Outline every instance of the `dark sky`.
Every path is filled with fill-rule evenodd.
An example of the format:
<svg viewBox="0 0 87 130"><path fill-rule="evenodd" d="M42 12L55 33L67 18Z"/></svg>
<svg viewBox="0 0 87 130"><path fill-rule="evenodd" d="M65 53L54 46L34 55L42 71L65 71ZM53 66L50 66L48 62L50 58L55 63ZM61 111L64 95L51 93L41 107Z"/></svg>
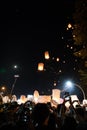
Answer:
<svg viewBox="0 0 87 130"><path fill-rule="evenodd" d="M37 89L40 91L47 91L48 87L45 82L45 80L47 80L48 75L44 77L43 74L38 74L37 69L37 63L41 61L43 59L43 55L44 51L51 51L53 55L60 55L64 52L63 48L64 44L61 39L62 35L64 35L64 29L67 22L71 19L70 16L72 16L73 9L74 5L74 0L64 0L53 2L46 0L47 1L36 0L38 1L33 1L28 3L24 2L18 3L17 2L8 4L8 6L3 6L1 11L1 27L0 32L1 30L0 47L0 86L2 85L6 85L10 90L14 80L14 74L17 73L21 76L17 79L16 85L15 83L14 93L16 93L16 95L27 94L33 93L34 90ZM14 70L13 67L14 63L18 65L18 70Z"/></svg>

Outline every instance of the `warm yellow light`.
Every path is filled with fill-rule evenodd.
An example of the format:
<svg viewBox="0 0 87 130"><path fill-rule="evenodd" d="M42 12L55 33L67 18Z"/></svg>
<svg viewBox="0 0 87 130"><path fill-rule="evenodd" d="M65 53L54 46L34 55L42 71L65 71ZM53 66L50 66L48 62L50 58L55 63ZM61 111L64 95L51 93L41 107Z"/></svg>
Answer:
<svg viewBox="0 0 87 130"><path fill-rule="evenodd" d="M75 38L75 35L73 35L73 38Z"/></svg>
<svg viewBox="0 0 87 130"><path fill-rule="evenodd" d="M39 96L39 92L36 90L35 90L33 95L34 97L34 102L37 103L38 101Z"/></svg>
<svg viewBox="0 0 87 130"><path fill-rule="evenodd" d="M45 59L49 59L50 58L49 53L47 50L44 54L45 58Z"/></svg>
<svg viewBox="0 0 87 130"><path fill-rule="evenodd" d="M60 59L58 58L56 59L57 63Z"/></svg>
<svg viewBox="0 0 87 130"><path fill-rule="evenodd" d="M59 98L60 100L60 90L58 89L52 89L52 100L55 100L57 103Z"/></svg>
<svg viewBox="0 0 87 130"><path fill-rule="evenodd" d="M4 86L0 89L5 90L5 87Z"/></svg>
<svg viewBox="0 0 87 130"><path fill-rule="evenodd" d="M57 86L57 82L55 80L53 85L56 86Z"/></svg>
<svg viewBox="0 0 87 130"><path fill-rule="evenodd" d="M71 49L73 49L72 45L70 48Z"/></svg>
<svg viewBox="0 0 87 130"><path fill-rule="evenodd" d="M68 27L68 28L72 28L72 26L69 22Z"/></svg>
<svg viewBox="0 0 87 130"><path fill-rule="evenodd" d="M25 103L27 100L26 96L25 95L21 95L20 97L21 103Z"/></svg>
<svg viewBox="0 0 87 130"><path fill-rule="evenodd" d="M44 69L44 63L38 63L38 69L39 71L43 71Z"/></svg>

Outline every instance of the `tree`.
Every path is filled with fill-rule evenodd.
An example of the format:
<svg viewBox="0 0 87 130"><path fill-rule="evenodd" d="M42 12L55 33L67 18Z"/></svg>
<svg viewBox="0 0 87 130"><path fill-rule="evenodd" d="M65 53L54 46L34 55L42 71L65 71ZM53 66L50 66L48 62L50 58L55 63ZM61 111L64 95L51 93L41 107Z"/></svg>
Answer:
<svg viewBox="0 0 87 130"><path fill-rule="evenodd" d="M85 0L76 0L75 5L75 9L73 15L74 25L73 34L74 44L78 47L75 47L80 49L75 49L74 51L74 55L80 58L79 67L80 68L78 72L79 72L81 84L83 88L86 93L87 96L87 1Z"/></svg>

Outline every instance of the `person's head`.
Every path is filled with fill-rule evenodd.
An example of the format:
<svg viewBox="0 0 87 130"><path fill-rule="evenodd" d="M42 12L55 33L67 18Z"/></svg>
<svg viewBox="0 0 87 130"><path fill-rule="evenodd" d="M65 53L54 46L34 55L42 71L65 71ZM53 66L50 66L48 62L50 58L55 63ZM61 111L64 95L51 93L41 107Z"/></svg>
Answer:
<svg viewBox="0 0 87 130"><path fill-rule="evenodd" d="M71 129L71 130L75 129L77 125L76 121L73 116L65 116L63 126L63 130L67 129Z"/></svg>
<svg viewBox="0 0 87 130"><path fill-rule="evenodd" d="M32 112L32 116L34 121L35 122L39 124L43 124L45 121L49 116L49 114L50 112L48 107L47 104L43 103L40 103L36 104L36 105L33 110Z"/></svg>
<svg viewBox="0 0 87 130"><path fill-rule="evenodd" d="M84 108L80 107L77 107L75 110L77 119L78 121L83 120L84 120L85 116L85 112Z"/></svg>

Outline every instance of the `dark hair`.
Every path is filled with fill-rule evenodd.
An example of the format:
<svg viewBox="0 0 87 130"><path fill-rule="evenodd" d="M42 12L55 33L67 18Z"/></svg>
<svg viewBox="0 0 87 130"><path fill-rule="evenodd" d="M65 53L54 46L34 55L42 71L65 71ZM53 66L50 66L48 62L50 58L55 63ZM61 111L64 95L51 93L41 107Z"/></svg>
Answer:
<svg viewBox="0 0 87 130"><path fill-rule="evenodd" d="M65 116L64 123L62 127L62 130L68 129L72 130L76 128L77 124L75 119L73 118L75 117L69 116Z"/></svg>
<svg viewBox="0 0 87 130"><path fill-rule="evenodd" d="M50 112L48 107L47 104L43 103L40 103L36 104L36 105L33 110L32 113L32 117L35 123L42 124L49 115Z"/></svg>
<svg viewBox="0 0 87 130"><path fill-rule="evenodd" d="M82 117L86 116L85 115L85 111L84 108L80 107L76 107L75 112L76 110L76 114L81 116Z"/></svg>

